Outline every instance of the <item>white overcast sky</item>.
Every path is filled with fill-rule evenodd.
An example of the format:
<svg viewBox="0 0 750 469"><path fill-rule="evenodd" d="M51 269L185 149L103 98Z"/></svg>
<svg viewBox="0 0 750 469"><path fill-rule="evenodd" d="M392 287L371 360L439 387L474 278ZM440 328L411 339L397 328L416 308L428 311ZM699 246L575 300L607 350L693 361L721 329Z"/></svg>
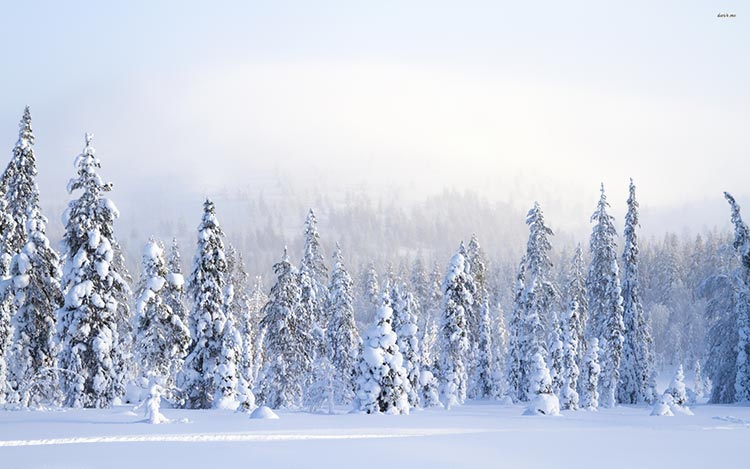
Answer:
<svg viewBox="0 0 750 469"><path fill-rule="evenodd" d="M434 1L254 1L2 2L0 23L0 145L9 157L23 105L30 104L34 118L42 195L48 203L68 200L64 188L86 131L93 132L105 179L114 180L118 205L139 204L138 194L158 194L166 178L172 195L198 198L221 189L260 184L276 171L332 188L364 187L379 194L401 185L420 196L446 188L474 187L489 197L528 206L539 199L553 224L587 223L603 180L616 211L622 211L629 176L637 181L642 206L654 217L652 225L675 230L722 224L729 215L720 193L730 189L750 208L750 3L739 1L518 2ZM735 13L736 18L717 18L718 13Z"/></svg>

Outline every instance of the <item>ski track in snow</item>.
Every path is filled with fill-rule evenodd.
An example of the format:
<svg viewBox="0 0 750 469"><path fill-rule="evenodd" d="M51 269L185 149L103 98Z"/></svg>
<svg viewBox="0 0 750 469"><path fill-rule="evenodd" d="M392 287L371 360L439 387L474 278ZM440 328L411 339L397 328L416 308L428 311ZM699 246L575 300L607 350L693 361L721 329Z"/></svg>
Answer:
<svg viewBox="0 0 750 469"><path fill-rule="evenodd" d="M273 434L243 433L168 434L130 435L120 435L93 437L79 437L0 441L0 447L15 447L84 444L133 443L201 443L224 442L266 442L289 441L342 440L375 439L404 438L481 433L487 430L438 429L436 430L401 430L397 433L328 434L281 433Z"/></svg>

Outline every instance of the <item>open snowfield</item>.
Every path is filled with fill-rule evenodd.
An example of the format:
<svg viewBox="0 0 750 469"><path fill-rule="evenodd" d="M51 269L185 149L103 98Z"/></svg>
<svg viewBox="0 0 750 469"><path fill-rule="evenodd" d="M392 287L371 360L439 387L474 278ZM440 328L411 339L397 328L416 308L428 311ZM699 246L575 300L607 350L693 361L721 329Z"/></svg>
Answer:
<svg viewBox="0 0 750 469"><path fill-rule="evenodd" d="M195 468L239 467L316 467L337 468L430 467L547 468L551 467L608 468L656 467L695 468L744 467L743 449L750 439L750 407L709 405L693 406L694 416L651 417L647 407L624 406L592 412L566 412L560 417L522 416L523 407L474 401L448 412L436 409L413 412L410 416L360 415L349 414L331 415L279 411L280 420L253 420L244 414L221 411L195 411L163 409L163 413L176 423L152 425L143 422L141 415L124 406L106 410L72 410L48 412L0 411L0 469L43 468L139 468L162 467Z"/></svg>

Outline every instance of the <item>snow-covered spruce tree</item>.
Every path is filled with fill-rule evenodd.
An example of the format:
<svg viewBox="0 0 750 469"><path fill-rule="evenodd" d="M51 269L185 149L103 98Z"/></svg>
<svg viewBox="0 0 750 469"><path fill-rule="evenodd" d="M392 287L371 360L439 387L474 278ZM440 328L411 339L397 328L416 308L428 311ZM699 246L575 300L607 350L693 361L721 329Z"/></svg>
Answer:
<svg viewBox="0 0 750 469"><path fill-rule="evenodd" d="M392 329L392 319L393 313L388 294L384 294L381 307L377 310L375 323L364 339L362 358L360 362L356 391L356 395L359 410L367 413L408 414L410 409L408 396L409 390L409 383L406 370L403 366L403 358L398 347L396 334Z"/></svg>
<svg viewBox="0 0 750 469"><path fill-rule="evenodd" d="M552 230L545 225L544 217L539 204L535 203L533 208L528 212L526 223L529 227L529 235L525 258L526 262L525 281L520 300L522 306L521 321L521 330L520 359L522 370L522 377L521 388L527 399L533 398L535 393L531 391L532 387L531 379L534 375L536 368L534 356L538 353L546 361L548 356L546 326L552 319L559 295L551 279L552 264L549 258L550 245L549 238L552 234Z"/></svg>
<svg viewBox="0 0 750 469"><path fill-rule="evenodd" d="M486 294L486 263L483 252L479 244L477 236L474 234L466 248L465 259L465 264L467 268L467 273L471 276L475 286L476 294L475 308L472 307L467 313L467 323L469 331L469 339L472 352L475 356L479 340L481 323L481 312L479 308L483 299Z"/></svg>
<svg viewBox="0 0 750 469"><path fill-rule="evenodd" d="M197 409L207 409L219 404L215 399L217 393L224 385L219 369L230 358L223 353L224 341L224 329L227 322L225 296L227 266L224 249L223 234L217 219L213 202L208 199L204 203L202 220L198 227L197 247L191 274L188 281L188 293L192 301L189 322L192 345L181 372L178 376L177 385L183 392L183 407Z"/></svg>
<svg viewBox="0 0 750 469"><path fill-rule="evenodd" d="M68 371L63 376L62 385L67 405L74 407L108 407L124 394L124 373L130 347L125 347L121 335L130 329L124 324L129 321L127 304L122 304L130 291L125 279L127 275L122 264L121 252L114 238L113 224L119 213L111 201L103 197L103 193L111 190L111 184L104 184L96 171L100 163L91 144L92 135L86 134L86 147L75 161L77 176L68 183L68 192L83 191L79 198L70 202L64 216L66 230L63 240L65 264L63 268L62 289L65 294L64 306L58 312L58 330L62 350L59 356L59 366Z"/></svg>
<svg viewBox="0 0 750 469"><path fill-rule="evenodd" d="M647 361L651 355L648 350L652 345L653 340L644 313L641 298L639 264L639 247L636 230L639 225L638 206L635 196L635 186L631 178L629 189L628 208L625 220L624 235L624 251L622 256L623 266L622 284L624 337L620 370L620 379L618 389L618 401L622 403L633 404L653 401L655 391L649 388L654 364Z"/></svg>
<svg viewBox="0 0 750 469"><path fill-rule="evenodd" d="M182 273L180 253L176 238L173 238L169 253L167 259L167 268L166 283L164 287L164 301L169 307L174 315L179 318L184 325L189 324L187 309L185 305L185 284L184 277Z"/></svg>
<svg viewBox="0 0 750 469"><path fill-rule="evenodd" d="M563 373L562 388L560 394L562 408L568 410L576 410L579 406L579 379L580 373L579 362L583 367L584 362L582 354L583 326L582 319L585 315L586 295L583 277L583 267L582 252L580 244L575 251L568 276L567 301L567 310L561 322L563 349Z"/></svg>
<svg viewBox="0 0 750 469"><path fill-rule="evenodd" d="M314 322L321 330L325 330L328 323L328 319L325 315L325 304L328 293L327 282L328 284L328 272L320 243L320 238L317 229L317 219L312 207L308 213L305 223L304 235L305 239L304 251L299 272L306 272L309 276L312 283L313 293L312 298L314 302L314 309L312 312L312 318Z"/></svg>
<svg viewBox="0 0 750 469"><path fill-rule="evenodd" d="M233 325L238 331L240 342L240 348L237 358L237 364L238 370L244 383L239 383L251 389L254 382L254 365L256 330L255 318L253 317L250 297L248 280L249 276L246 271L243 257L241 253L233 253L234 260L227 285L227 301L228 315L232 320Z"/></svg>
<svg viewBox="0 0 750 469"><path fill-rule="evenodd" d="M243 355L243 340L232 316L228 314L221 335L221 358L216 369L215 385L216 387L213 404L215 408L234 410L239 408L244 411L252 411L255 407L255 398L240 368Z"/></svg>
<svg viewBox="0 0 750 469"><path fill-rule="evenodd" d="M393 307L393 329L397 336L397 343L403 359L403 365L406 371L408 380L410 385L407 393L410 407L418 407L420 403L418 391L421 367L419 349L419 340L416 313L419 305L411 292L406 292L406 285L402 284L400 288L394 284L391 296Z"/></svg>
<svg viewBox="0 0 750 469"><path fill-rule="evenodd" d="M549 368L552 384L552 393L559 396L565 380L564 359L564 351L563 334L560 321L557 316L553 311L554 318L550 323L551 329L549 336Z"/></svg>
<svg viewBox="0 0 750 469"><path fill-rule="evenodd" d="M269 299L262 311L261 327L264 331L263 342L264 361L256 383L256 396L260 404L273 408L298 408L302 403L302 394L312 366L312 350L303 345L309 343L309 331L301 329L298 315L298 306L301 294L296 269L291 265L285 248L282 260L273 266L277 279L276 284L272 287Z"/></svg>
<svg viewBox="0 0 750 469"><path fill-rule="evenodd" d="M684 381L684 377L683 366L680 364L677 369L673 378L669 386L665 391L665 394L671 395L676 405L683 405L687 403L687 398L686 387Z"/></svg>
<svg viewBox="0 0 750 469"><path fill-rule="evenodd" d="M333 369L334 377L331 381L333 386L334 403L343 404L350 404L354 398L356 372L359 365L359 355L362 345L362 341L359 335L354 318L353 295L353 286L351 278L346 269L340 247L337 242L333 257L333 267L329 287L329 295L326 307L326 316L330 318L326 335L330 359Z"/></svg>
<svg viewBox="0 0 750 469"><path fill-rule="evenodd" d="M704 393L705 383L702 373L701 365L699 360L696 360L694 367L693 378L693 390L697 399L700 399L704 397Z"/></svg>
<svg viewBox="0 0 750 469"><path fill-rule="evenodd" d="M374 313L379 307L381 295L379 281L377 271L373 262L370 262L366 268L362 272L360 279L360 296L359 307L355 309L361 311L362 319L369 319L374 317Z"/></svg>
<svg viewBox="0 0 750 469"><path fill-rule="evenodd" d="M580 373L577 354L578 346L578 333L577 326L580 310L578 303L574 300L569 298L568 308L566 313L562 322L562 330L563 334L562 341L563 345L562 376L562 386L560 392L561 407L565 410L577 410L579 405L578 380Z"/></svg>
<svg viewBox="0 0 750 469"><path fill-rule="evenodd" d="M735 289L735 313L737 334L738 338L737 345L735 388L735 402L750 402L750 230L741 217L740 208L735 199L730 194L725 192L724 194L731 207L731 220L735 229L733 245L740 259L740 266L734 273Z"/></svg>
<svg viewBox="0 0 750 469"><path fill-rule="evenodd" d="M623 320L623 308L615 241L616 233L613 222L613 217L607 213L608 203L602 183L600 200L590 220L595 223L591 236L590 247L592 258L587 279L590 312L588 337L598 337L603 344L602 373L600 383L601 404L605 407L613 407L616 403L616 392L620 377L620 365L622 353L624 327Z"/></svg>
<svg viewBox="0 0 750 469"><path fill-rule="evenodd" d="M481 318L477 348L477 352L474 382L476 398L495 398L499 397L499 392L495 377L495 363L493 351L492 322L490 315L490 308L488 295L485 295L479 309L481 312Z"/></svg>
<svg viewBox="0 0 750 469"><path fill-rule="evenodd" d="M344 388L348 389L353 383L343 383L338 380L339 376L336 371L328 356L324 355L315 358L313 365L312 378L310 383L305 391L304 399L304 403L311 412L317 412L324 408L326 408L328 414L333 414L336 401L336 394L337 390L341 391ZM347 391L351 394L353 391Z"/></svg>
<svg viewBox="0 0 750 469"><path fill-rule="evenodd" d="M24 407L37 407L44 404L60 404L59 382L57 364L58 347L56 341L56 311L64 304L60 284L61 275L59 258L55 250L50 247L46 234L46 219L41 213L37 203L29 206L29 215L26 225L28 242L14 258L10 270L16 310L13 320L14 330L12 357L11 381L16 391L13 401ZM32 181L33 186L32 191L37 194L36 184Z"/></svg>
<svg viewBox="0 0 750 469"><path fill-rule="evenodd" d="M430 281L422 259L419 255L414 262L411 273L411 287L419 306L418 319L418 327L422 337L432 317L435 308L432 303L432 295Z"/></svg>
<svg viewBox="0 0 750 469"><path fill-rule="evenodd" d="M8 380L8 370L7 366L9 357L12 337L12 328L11 319L13 315L14 307L10 292L4 293L0 295L0 404L6 403L7 393L11 390L11 384ZM14 222L7 210L7 203L3 195L0 198L0 279L7 279L9 274L9 265L11 257L9 247L14 228Z"/></svg>
<svg viewBox="0 0 750 469"><path fill-rule="evenodd" d="M568 279L568 286L567 291L568 307L574 300L577 306L577 319L574 325L577 336L577 347L576 351L577 363L583 363L586 347L586 324L588 313L588 298L585 281L585 274L583 256L583 251L579 243L576 248L571 264Z"/></svg>
<svg viewBox="0 0 750 469"><path fill-rule="evenodd" d="M311 364L319 358L327 355L325 339L325 331L320 327L319 322L314 318L319 317L318 312L318 303L315 285L311 273L303 263L298 275L298 282L300 289L300 298L297 304L295 314L298 324L298 330L306 332L296 338L300 341L300 347L311 352ZM307 388L313 378L309 373L305 378L305 386ZM307 370L312 372L312 367Z"/></svg>
<svg viewBox="0 0 750 469"><path fill-rule="evenodd" d="M268 297L264 291L262 276L256 276L251 291L249 301L249 309L254 331L252 340L253 344L253 384L261 367L262 367L264 354L263 349L264 331L260 324L262 316L262 311L265 305L268 301Z"/></svg>
<svg viewBox="0 0 750 469"><path fill-rule="evenodd" d="M443 297L442 312L438 338L440 355L438 365L438 377L441 400L448 410L454 405L460 405L465 401L467 386L467 360L469 351L468 334L468 328L466 320L466 312L472 306L475 287L471 278L466 271L464 257L461 253L464 244L452 258L443 283Z"/></svg>
<svg viewBox="0 0 750 469"><path fill-rule="evenodd" d="M491 328L490 335L492 347L492 359L493 381L495 385L496 398L500 398L506 395L506 364L508 352L508 330L505 324L504 312L500 303L490 304L494 313L490 315L491 323Z"/></svg>
<svg viewBox="0 0 750 469"><path fill-rule="evenodd" d="M430 369L430 367L423 367L420 373L419 384L420 405L422 408L437 407L442 407L442 403L440 402L439 391L439 383Z"/></svg>
<svg viewBox="0 0 750 469"><path fill-rule="evenodd" d="M522 330L522 319L523 309L522 297L525 281L526 259L524 255L519 263L516 279L513 309L509 325L508 348L506 364L506 391L509 397L514 401L521 401L526 399L526 393L522 384L525 380L525 374L522 364L522 359L524 338Z"/></svg>
<svg viewBox="0 0 750 469"><path fill-rule="evenodd" d="M425 321L425 327L420 338L420 349L421 347L420 360L423 368L428 367L434 372L436 369L435 365L438 358L437 344L439 321L442 299L442 275L439 270L439 267L435 264L432 272L429 276L427 289L429 307Z"/></svg>
<svg viewBox="0 0 750 469"><path fill-rule="evenodd" d="M599 406L599 399L598 384L601 367L599 363L599 354L598 339L594 337L590 339L583 363L583 383L581 401L582 407L589 410L596 410Z"/></svg>
<svg viewBox="0 0 750 469"><path fill-rule="evenodd" d="M467 323L469 331L470 359L468 363L470 379L467 391L468 396L474 398L484 398L486 389L480 389L489 382L480 383L478 378L482 375L489 376L492 372L485 367L491 363L491 356L483 356L485 369L480 369L480 347L482 328L484 299L487 299L487 311L489 315L489 294L487 290L487 264L484 253L475 234L473 234L465 253L467 272L472 279L475 286L474 301L471 307L467 312ZM489 358L490 362L485 361Z"/></svg>
<svg viewBox="0 0 750 469"><path fill-rule="evenodd" d="M177 372L182 368L183 360L190 345L190 335L188 327L172 309L167 300L168 271L163 248L158 242L152 239L146 244L142 258L143 270L136 291L136 346L135 353L140 369L139 385L146 391L154 382L166 389L172 389Z"/></svg>
<svg viewBox="0 0 750 469"><path fill-rule="evenodd" d="M698 298L706 301L705 318L710 327L706 338L707 354L705 362L707 374L712 382L709 403L731 403L735 402L736 365L738 336L736 316L736 284L733 280L730 271L731 267L726 266L714 274L708 276L700 285L698 291Z"/></svg>
<svg viewBox="0 0 750 469"><path fill-rule="evenodd" d="M552 391L552 380L548 369L544 359L541 354L537 352L532 357L530 361L532 365L531 370L532 370L530 382L530 394L532 397L525 413L528 415L538 414L547 415L559 415L559 400Z"/></svg>

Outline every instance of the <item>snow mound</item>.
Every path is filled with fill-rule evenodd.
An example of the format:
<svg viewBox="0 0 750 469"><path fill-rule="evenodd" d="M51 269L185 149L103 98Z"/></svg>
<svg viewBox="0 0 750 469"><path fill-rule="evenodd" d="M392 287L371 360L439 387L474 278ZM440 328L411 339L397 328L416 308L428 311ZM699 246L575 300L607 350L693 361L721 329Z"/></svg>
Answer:
<svg viewBox="0 0 750 469"><path fill-rule="evenodd" d="M279 416L272 410L266 406L261 406L254 410L250 415L250 419L279 419Z"/></svg>
<svg viewBox="0 0 750 469"><path fill-rule="evenodd" d="M553 394L539 393L536 397L529 405L523 415L549 415L556 416L560 415L559 399Z"/></svg>
<svg viewBox="0 0 750 469"><path fill-rule="evenodd" d="M651 416L674 416L675 414L690 415L694 415L692 411L686 406L678 404L672 394L666 392L657 403L652 408Z"/></svg>
<svg viewBox="0 0 750 469"><path fill-rule="evenodd" d="M653 407L650 416L674 416L673 412L671 411L670 406L660 401L656 403Z"/></svg>

